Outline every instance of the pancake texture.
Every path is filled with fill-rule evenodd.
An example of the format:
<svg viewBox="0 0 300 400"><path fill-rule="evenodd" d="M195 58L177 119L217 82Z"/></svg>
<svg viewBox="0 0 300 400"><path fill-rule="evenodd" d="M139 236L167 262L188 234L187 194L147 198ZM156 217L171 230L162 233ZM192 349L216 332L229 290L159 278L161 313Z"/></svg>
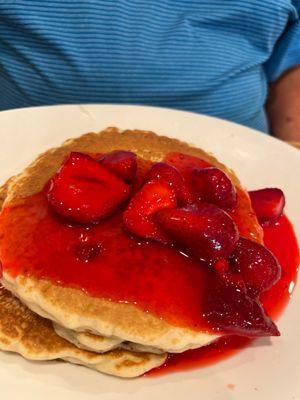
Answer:
<svg viewBox="0 0 300 400"><path fill-rule="evenodd" d="M98 353L103 353L113 349L118 348L122 344L122 340L117 338L110 338L98 335L93 334L88 332L78 332L67 329L53 322L53 327L56 333L61 337L72 343L78 347L90 351L94 351Z"/></svg>
<svg viewBox="0 0 300 400"><path fill-rule="evenodd" d="M8 291L0 285L0 349L6 351L19 353L24 357L31 360L49 360L60 359L85 366L107 374L122 377L129 378L138 376L153 368L157 367L164 363L166 359L166 354L135 353L121 349L114 350L101 354L94 353L80 349L57 335L54 330L50 321L39 316L31 311L25 306Z"/></svg>
<svg viewBox="0 0 300 400"><path fill-rule="evenodd" d="M50 319L63 328L66 337L71 341L77 336L76 342L78 346L78 332L84 332L109 338L113 337L123 342L130 342L145 346L150 346L162 351L175 353L207 345L219 336L185 327L175 326L154 315L146 312L132 304L119 303L102 298L95 298L80 290L55 284L46 279L38 279L20 274L16 278L4 271L1 283L33 311L43 317ZM120 149L133 151L139 156L152 161L161 161L166 154L172 152L180 152L202 158L226 172L238 188L242 188L234 173L216 160L213 156L200 149L195 148L177 140L159 136L151 132L139 131L120 131L115 128L109 128L99 133L89 133L76 139L69 140L59 148L52 149L41 155L9 184L7 196L3 207L21 204L24 198L39 192L58 169L66 156L72 151L91 153L102 153ZM262 234L256 219L254 223L258 238ZM94 342L95 337L89 336L89 343ZM72 331L73 338L69 337ZM87 348L96 348L88 345Z"/></svg>
<svg viewBox="0 0 300 400"><path fill-rule="evenodd" d="M118 338L108 337L93 334L89 332L78 332L67 329L53 322L53 326L56 333L63 338L74 344L78 347L86 350L95 352L99 353L103 353L116 348L120 348L136 352L147 352L157 354L163 353L163 351L153 347L140 345L136 343L128 342L124 342Z"/></svg>

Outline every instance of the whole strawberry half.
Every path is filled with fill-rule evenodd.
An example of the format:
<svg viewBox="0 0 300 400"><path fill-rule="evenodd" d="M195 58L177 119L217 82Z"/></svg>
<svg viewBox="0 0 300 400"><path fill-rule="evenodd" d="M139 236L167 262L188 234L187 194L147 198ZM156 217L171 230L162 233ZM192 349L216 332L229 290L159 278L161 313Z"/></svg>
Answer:
<svg viewBox="0 0 300 400"><path fill-rule="evenodd" d="M179 206L180 205L192 204L192 196L185 182L183 177L178 170L174 167L162 162L153 164L146 176L145 181L156 180L161 180L169 184L174 191L176 195Z"/></svg>
<svg viewBox="0 0 300 400"><path fill-rule="evenodd" d="M137 167L136 154L130 151L116 150L105 154L98 159L99 162L108 169L122 179L127 182L132 182L136 175Z"/></svg>
<svg viewBox="0 0 300 400"><path fill-rule="evenodd" d="M227 258L232 252L239 237L238 229L234 222L228 214L219 208L211 204L201 203L197 205L187 206L182 208L168 209L163 210L157 213L156 220L163 231L183 250L206 262L215 262L222 258Z"/></svg>
<svg viewBox="0 0 300 400"><path fill-rule="evenodd" d="M121 204L128 199L130 192L129 186L99 163L86 154L76 152L72 152L51 181L47 196L48 201L57 214L75 222L84 224L97 222L111 215L118 207Z"/></svg>
<svg viewBox="0 0 300 400"><path fill-rule="evenodd" d="M250 191L249 193L252 205L253 208L258 218L259 222L264 223L276 222L281 215L282 215L285 204L285 198L284 194L281 189L275 188L260 189L262 190Z"/></svg>
<svg viewBox="0 0 300 400"><path fill-rule="evenodd" d="M196 194L197 198L203 201L214 204L223 209L228 210L233 209L237 204L237 195L235 187L228 176L224 172L219 169L215 167L207 167L209 168L196 169L193 171L192 176L193 188Z"/></svg>
<svg viewBox="0 0 300 400"><path fill-rule="evenodd" d="M281 268L275 256L264 246L255 242L241 237L237 243L235 249L230 258L230 266L232 271L235 272L240 273L250 294L256 296L262 292L267 290L279 280L281 273Z"/></svg>
<svg viewBox="0 0 300 400"><path fill-rule="evenodd" d="M153 218L158 211L167 208L176 207L177 203L175 194L172 188L165 181L148 181L135 196L131 200L123 216L123 222L126 229L137 236L146 239L150 239L165 243L170 243L170 241L166 234L162 231L156 222Z"/></svg>

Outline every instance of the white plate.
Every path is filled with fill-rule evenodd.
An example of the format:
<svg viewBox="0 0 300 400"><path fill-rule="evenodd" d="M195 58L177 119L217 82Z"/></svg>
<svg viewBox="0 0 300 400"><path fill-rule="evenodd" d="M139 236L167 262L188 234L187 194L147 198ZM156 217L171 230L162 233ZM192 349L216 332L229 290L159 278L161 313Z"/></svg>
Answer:
<svg viewBox="0 0 300 400"><path fill-rule="evenodd" d="M38 154L50 147L58 145L67 138L91 131L98 131L108 126L117 126L121 128L138 128L155 132L184 140L212 152L222 161L235 170L243 183L250 189L272 186L279 186L285 191L287 199L287 213L294 223L298 238L300 237L300 182L299 178L300 166L300 152L288 145L260 133L235 124L204 116L172 110L146 107L102 105L82 105L80 106L57 106L17 110L0 113L0 180L2 181L19 171ZM64 400L69 399L76 400L101 398L101 400L135 399L152 400L169 399L178 400L186 399L225 400L239 399L274 400L300 400L299 360L300 350L300 301L295 295L279 323L283 337L270 340L260 340L253 346L233 357L207 368L162 376L155 378L141 378L134 380L123 380L98 374L83 367L79 367L60 362L36 363L24 360L18 355L0 353L0 392L2 398L13 398L25 400L46 399Z"/></svg>

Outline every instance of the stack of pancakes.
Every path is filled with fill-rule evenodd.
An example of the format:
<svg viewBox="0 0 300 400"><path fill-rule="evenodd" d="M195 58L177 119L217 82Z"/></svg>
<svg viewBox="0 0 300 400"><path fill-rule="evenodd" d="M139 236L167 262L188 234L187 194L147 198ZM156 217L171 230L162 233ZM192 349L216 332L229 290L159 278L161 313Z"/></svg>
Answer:
<svg viewBox="0 0 300 400"><path fill-rule="evenodd" d="M21 274L15 277L4 271L1 279L0 294L0 349L19 353L30 360L42 360L61 359L74 363L81 364L105 373L122 377L135 377L165 363L168 353L177 353L207 345L218 337L215 335L185 327L178 327L131 304L115 302L104 298L93 297L83 291L54 283L46 279L39 279ZM175 151L197 156L226 171L236 185L240 187L237 178L213 157L205 152L173 139L158 136L151 132L137 131L120 131L115 128L110 128L100 133L90 133L73 140L67 141L63 146L48 151L40 156L25 170L2 187L0 194L1 207L16 205L21 202L23 198L39 192L58 169L65 158L72 151L91 153L103 153L117 149L130 150L147 160L160 161L167 153ZM0 261L1 259L1 242L2 238L0 232ZM257 224L258 235L260 229Z"/></svg>

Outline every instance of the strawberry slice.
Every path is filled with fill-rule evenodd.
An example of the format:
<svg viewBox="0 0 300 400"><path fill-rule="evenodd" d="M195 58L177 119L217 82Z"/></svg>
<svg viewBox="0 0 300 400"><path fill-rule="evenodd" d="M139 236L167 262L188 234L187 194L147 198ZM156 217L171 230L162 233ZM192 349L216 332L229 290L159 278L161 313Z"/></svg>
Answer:
<svg viewBox="0 0 300 400"><path fill-rule="evenodd" d="M187 183L191 183L192 175L192 171L195 169L199 169L212 166L211 164L204 160L197 157L181 153L174 152L166 155L164 162L177 168L177 169L182 175L186 180Z"/></svg>
<svg viewBox="0 0 300 400"><path fill-rule="evenodd" d="M228 176L224 172L219 169L215 167L208 167L210 168L195 169L192 174L193 178L193 187L197 196L197 198L203 201L214 204L223 209L229 210L234 208L237 204L237 195L235 187Z"/></svg>
<svg viewBox="0 0 300 400"><path fill-rule="evenodd" d="M130 193L129 186L116 176L86 154L76 152L72 152L51 181L47 196L48 202L59 215L78 223L92 223L97 222L107 217L113 213L121 203L127 200Z"/></svg>
<svg viewBox="0 0 300 400"><path fill-rule="evenodd" d="M282 215L285 204L285 198L284 194L281 189L275 188L268 188L249 192L253 208L258 218L259 222L264 223L276 222L281 215Z"/></svg>
<svg viewBox="0 0 300 400"><path fill-rule="evenodd" d="M244 238L240 238L233 253L230 258L230 265L233 272L240 273L243 278L248 290L249 294L256 296L262 292L267 290L279 280L281 273L281 268L276 258L267 248L260 244Z"/></svg>
<svg viewBox="0 0 300 400"><path fill-rule="evenodd" d="M230 255L234 248L239 236L237 227L229 215L219 208L211 204L199 203L198 205L188 206L181 208L163 210L157 213L156 219L162 229L179 247L198 258L204 261L211 262L215 262L222 258L226 258Z"/></svg>
<svg viewBox="0 0 300 400"><path fill-rule="evenodd" d="M280 334L275 324L266 314L262 306L258 300L247 295L246 291L236 283L232 284L232 281L227 282L222 279L212 279L212 282L208 285L205 294L205 302L203 311L203 315L206 319L210 323L214 330L227 334L231 334L250 337L269 336L279 336Z"/></svg>
<svg viewBox="0 0 300 400"><path fill-rule="evenodd" d="M176 168L165 163L160 162L153 164L146 176L146 181L155 180L161 180L169 184L174 191L176 195L179 206L180 205L192 204L192 196L182 176Z"/></svg>
<svg viewBox="0 0 300 400"><path fill-rule="evenodd" d="M105 154L97 160L108 169L119 177L127 182L132 182L136 174L137 167L136 154L130 151L116 150L109 153Z"/></svg>
<svg viewBox="0 0 300 400"><path fill-rule="evenodd" d="M172 152L167 154L164 160L167 163L174 166L181 172L189 170L192 170L196 168L203 168L207 167L212 166L210 163L198 157L185 154L177 152Z"/></svg>
<svg viewBox="0 0 300 400"><path fill-rule="evenodd" d="M152 239L164 243L170 243L169 239L159 227L154 220L153 217L155 213L162 209L176 207L176 197L172 188L165 181L150 181L144 185L140 191L132 198L126 211L124 212L123 219L124 224L127 230L139 237L146 239Z"/></svg>

